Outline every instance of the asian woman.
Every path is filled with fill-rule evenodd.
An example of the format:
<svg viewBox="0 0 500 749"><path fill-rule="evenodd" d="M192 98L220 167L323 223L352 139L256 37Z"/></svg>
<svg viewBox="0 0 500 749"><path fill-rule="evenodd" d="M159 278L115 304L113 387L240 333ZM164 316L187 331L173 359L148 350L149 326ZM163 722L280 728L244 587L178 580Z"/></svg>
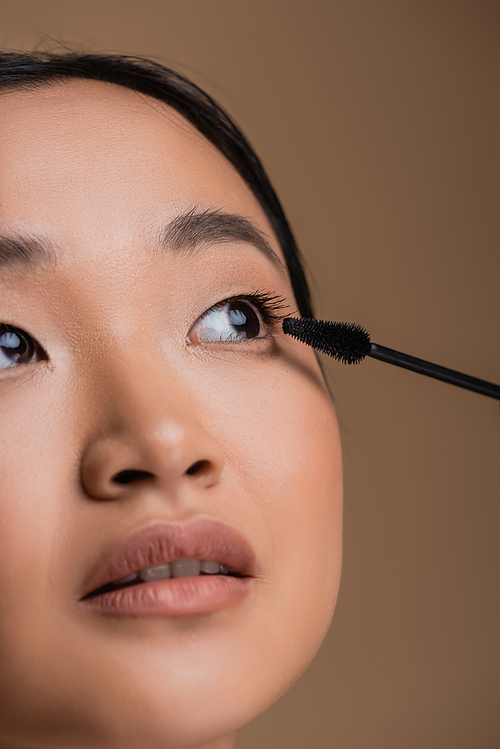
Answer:
<svg viewBox="0 0 500 749"><path fill-rule="evenodd" d="M10 53L0 54L0 505L0 596L0 746L117 749L234 749L238 730L280 698L308 667L327 632L335 606L340 579L342 494L341 448L333 404L314 351L282 333L281 320L288 314L311 316L312 310L300 256L281 206L253 149L225 112L208 96L178 73L145 60L110 55Z"/></svg>

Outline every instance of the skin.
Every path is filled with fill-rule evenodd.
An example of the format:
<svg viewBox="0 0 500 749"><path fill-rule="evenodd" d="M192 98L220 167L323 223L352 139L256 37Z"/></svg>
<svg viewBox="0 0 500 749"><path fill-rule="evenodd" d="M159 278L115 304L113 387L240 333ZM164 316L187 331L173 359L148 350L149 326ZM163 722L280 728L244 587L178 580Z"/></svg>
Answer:
<svg viewBox="0 0 500 749"><path fill-rule="evenodd" d="M261 289L286 297L290 312L297 310L288 276L250 244L223 243L188 255L155 249L154 239L163 224L196 205L201 210L216 208L250 218L280 257L282 253L261 207L232 166L194 128L166 106L115 85L74 80L29 92L4 93L0 98L0 233L48 236L57 258L57 269L16 267L0 272L0 321L28 332L39 345L46 358L0 371L0 569L0 747L56 746L113 749L163 749L170 747L233 749L237 730L280 698L307 668L324 638L335 607L341 567L341 453L335 412L312 349L283 334L279 325L265 337L245 341L186 344L186 337L202 313L223 299ZM87 572L113 542L151 520L184 521L202 514L227 523L244 535L256 553L259 573L246 600L217 613L177 618L109 618L83 610L78 600ZM147 471L152 477L123 485L112 484L111 477L126 468ZM206 460L204 471L190 476L185 470L196 460Z"/></svg>

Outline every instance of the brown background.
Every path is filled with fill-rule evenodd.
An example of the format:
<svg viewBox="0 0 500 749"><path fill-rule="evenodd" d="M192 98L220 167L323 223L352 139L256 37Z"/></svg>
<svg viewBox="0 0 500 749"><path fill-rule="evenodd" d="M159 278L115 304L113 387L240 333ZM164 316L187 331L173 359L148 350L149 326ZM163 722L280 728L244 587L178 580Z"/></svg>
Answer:
<svg viewBox="0 0 500 749"><path fill-rule="evenodd" d="M282 199L308 261L319 317L363 323L378 342L500 384L499 317L499 141L500 3L483 0L297 0L85 0L0 0L0 45L14 47L51 46L50 37L73 47L150 55L177 66L216 96L233 114L256 146ZM498 595L500 495L500 415L498 402L370 359L354 369L327 362L343 436L346 493L344 574L336 615L321 651L299 683L276 705L242 731L238 749L393 749L497 749L500 745L498 634L500 630Z"/></svg>

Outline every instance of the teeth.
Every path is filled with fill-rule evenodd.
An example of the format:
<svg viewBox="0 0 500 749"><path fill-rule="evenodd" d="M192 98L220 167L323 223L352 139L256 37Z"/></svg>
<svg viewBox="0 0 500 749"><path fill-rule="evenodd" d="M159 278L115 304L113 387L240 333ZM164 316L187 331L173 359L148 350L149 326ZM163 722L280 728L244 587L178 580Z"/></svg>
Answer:
<svg viewBox="0 0 500 749"><path fill-rule="evenodd" d="M113 582L114 585L120 585L132 582L138 580L146 582L164 579L197 576L199 573L212 575L217 574L229 575L228 567L216 561L212 560L179 559L168 563L147 568L129 574Z"/></svg>
<svg viewBox="0 0 500 749"><path fill-rule="evenodd" d="M143 569L139 571L139 576L144 582L157 580L171 578L171 571L170 564L165 564Z"/></svg>
<svg viewBox="0 0 500 749"><path fill-rule="evenodd" d="M180 559L172 562L171 561L172 577L177 578L193 576L196 576L200 574L201 564L199 560L191 559Z"/></svg>
<svg viewBox="0 0 500 749"><path fill-rule="evenodd" d="M206 574L215 574L219 573L220 569L220 563L216 561L201 561L200 565L201 571Z"/></svg>

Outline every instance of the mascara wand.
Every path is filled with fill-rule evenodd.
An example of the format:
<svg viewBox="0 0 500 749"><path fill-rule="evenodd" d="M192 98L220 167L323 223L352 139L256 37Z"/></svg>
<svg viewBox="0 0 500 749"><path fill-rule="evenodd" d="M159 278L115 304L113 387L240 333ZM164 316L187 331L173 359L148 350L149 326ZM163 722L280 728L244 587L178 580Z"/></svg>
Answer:
<svg viewBox="0 0 500 749"><path fill-rule="evenodd" d="M288 317L283 320L282 326L285 333L332 357L345 364L355 364L360 362L367 356L384 361L475 392L500 400L500 386L458 372L371 342L368 332L358 324L331 322L305 318Z"/></svg>

